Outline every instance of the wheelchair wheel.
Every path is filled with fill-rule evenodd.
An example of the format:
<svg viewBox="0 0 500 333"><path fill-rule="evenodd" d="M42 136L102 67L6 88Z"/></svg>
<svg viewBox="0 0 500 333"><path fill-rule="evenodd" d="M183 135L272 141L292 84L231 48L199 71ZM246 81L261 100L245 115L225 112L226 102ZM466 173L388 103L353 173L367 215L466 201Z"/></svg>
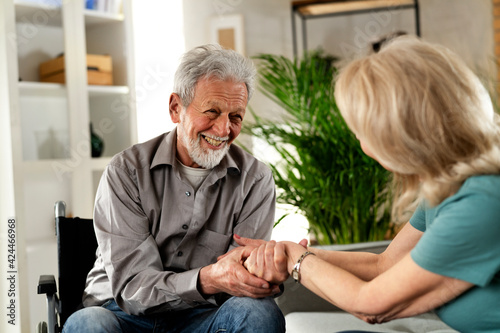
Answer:
<svg viewBox="0 0 500 333"><path fill-rule="evenodd" d="M36 332L39 333L48 333L48 327L46 322L39 322L37 326Z"/></svg>

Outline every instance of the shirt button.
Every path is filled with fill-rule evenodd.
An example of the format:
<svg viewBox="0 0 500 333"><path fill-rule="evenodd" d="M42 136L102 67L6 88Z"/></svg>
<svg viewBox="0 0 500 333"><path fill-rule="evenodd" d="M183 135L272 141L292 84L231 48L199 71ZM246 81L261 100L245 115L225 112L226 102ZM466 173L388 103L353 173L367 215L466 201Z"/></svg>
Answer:
<svg viewBox="0 0 500 333"><path fill-rule="evenodd" d="M180 251L177 253L177 257L178 255L179 257L183 255L183 253L184 252Z"/></svg>
<svg viewBox="0 0 500 333"><path fill-rule="evenodd" d="M187 192L186 190L185 195L189 197L191 194L188 190Z"/></svg>
<svg viewBox="0 0 500 333"><path fill-rule="evenodd" d="M182 229L187 230L188 229L188 225L184 224L183 226L182 224Z"/></svg>

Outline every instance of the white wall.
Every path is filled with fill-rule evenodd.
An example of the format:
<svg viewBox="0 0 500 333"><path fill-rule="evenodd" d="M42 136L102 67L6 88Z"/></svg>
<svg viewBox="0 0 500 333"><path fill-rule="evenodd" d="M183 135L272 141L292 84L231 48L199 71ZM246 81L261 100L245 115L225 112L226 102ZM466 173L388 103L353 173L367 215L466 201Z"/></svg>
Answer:
<svg viewBox="0 0 500 333"><path fill-rule="evenodd" d="M168 108L168 103L173 84L173 77L180 56L184 51L184 44L182 0L149 0L147 1L133 1L134 38L135 50L136 90L138 125L138 140L142 142L168 131L175 126L170 119Z"/></svg>
<svg viewBox="0 0 500 333"><path fill-rule="evenodd" d="M245 35L247 55L251 56L261 52L281 54L287 56L292 56L291 14L289 0L216 0L212 1L184 0L184 12L186 49L208 42L208 25L211 17L238 13L244 15L245 25ZM462 55L471 67L482 66L491 62L493 55L493 12L491 0L419 0L420 8L420 21L422 37L427 40L443 44ZM358 47L365 46L362 42L396 30L402 30L412 34L416 31L413 9L403 9L361 14L313 19L307 22L309 48L321 46L328 52L338 56L348 56L341 46L346 44Z"/></svg>
<svg viewBox="0 0 500 333"><path fill-rule="evenodd" d="M422 35L426 40L444 45L457 53L464 59L471 69L481 76L488 76L488 80L496 79L496 63L494 51L493 6L491 0L420 0L421 6L422 26Z"/></svg>
<svg viewBox="0 0 500 333"><path fill-rule="evenodd" d="M244 26L247 57L260 53L272 53L284 55L289 57L293 56L290 0L216 0L210 1L184 0L184 31L187 49L209 42L209 23L211 18L223 15L242 14L244 18ZM492 0L419 0L421 34L424 39L445 45L462 56L469 66L479 72L495 75ZM415 33L415 17L412 9L404 9L308 20L308 48L321 47L328 53L344 58L348 58L365 52L369 41L393 31L402 30L411 33ZM278 112L266 101L260 100L258 96L250 103L257 111L271 114ZM300 21L297 20L299 43L299 52L302 44L300 37Z"/></svg>

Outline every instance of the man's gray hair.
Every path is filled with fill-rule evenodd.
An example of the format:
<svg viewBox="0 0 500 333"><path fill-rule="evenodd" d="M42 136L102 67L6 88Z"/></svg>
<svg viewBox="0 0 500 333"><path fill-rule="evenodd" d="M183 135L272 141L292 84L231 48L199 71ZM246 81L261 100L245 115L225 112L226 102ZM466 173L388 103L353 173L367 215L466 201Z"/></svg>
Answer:
<svg viewBox="0 0 500 333"><path fill-rule="evenodd" d="M255 67L251 60L232 50L224 49L219 44L209 44L197 47L187 52L182 56L180 64L175 74L173 91L178 94L184 107L187 107L193 100L196 85L200 79L206 78L210 78L223 81L231 80L237 83L243 83L246 85L249 101L253 93L256 71Z"/></svg>

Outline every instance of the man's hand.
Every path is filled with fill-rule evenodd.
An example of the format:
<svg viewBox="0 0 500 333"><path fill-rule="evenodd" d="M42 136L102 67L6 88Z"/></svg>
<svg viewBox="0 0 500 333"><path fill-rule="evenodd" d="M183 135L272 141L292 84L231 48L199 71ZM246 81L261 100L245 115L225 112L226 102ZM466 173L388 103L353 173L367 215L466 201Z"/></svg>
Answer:
<svg viewBox="0 0 500 333"><path fill-rule="evenodd" d="M266 241L258 239L253 239L249 238L241 237L240 236L235 234L234 239L237 244L241 246L249 246L258 247L266 243ZM302 239L298 244L302 246L307 249L308 240L306 239Z"/></svg>
<svg viewBox="0 0 500 333"><path fill-rule="evenodd" d="M255 298L261 298L271 296L280 292L279 287L272 285L262 278L257 277L250 273L243 267L243 263L250 255L254 247L250 246L248 247L239 247L220 257L218 262L202 268L199 275L200 292L204 294L209 295L224 292L234 296L245 296Z"/></svg>
<svg viewBox="0 0 500 333"><path fill-rule="evenodd" d="M253 250L250 256L245 260L244 265L248 270L248 271L258 277L260 277L269 282L275 284L279 284L285 281L289 275L287 268L287 258L283 244L270 241Z"/></svg>
<svg viewBox="0 0 500 333"><path fill-rule="evenodd" d="M256 248L251 253L249 257L245 260L244 265L250 273L262 278L267 281L274 284L279 284L285 281L289 275L287 267L287 257L284 244L273 241L267 242L260 240L245 238L235 235L234 238L237 244L241 246L252 247ZM307 247L307 240L303 239L298 243L305 248Z"/></svg>
<svg viewBox="0 0 500 333"><path fill-rule="evenodd" d="M241 237L238 235L234 234L233 238L238 245L245 247L250 248L250 251L247 251L248 255L254 248L260 247L259 246L266 243L266 241L265 240L246 238ZM232 253L234 251L239 251L242 249L238 248L236 248L222 255L217 258L218 261Z"/></svg>

